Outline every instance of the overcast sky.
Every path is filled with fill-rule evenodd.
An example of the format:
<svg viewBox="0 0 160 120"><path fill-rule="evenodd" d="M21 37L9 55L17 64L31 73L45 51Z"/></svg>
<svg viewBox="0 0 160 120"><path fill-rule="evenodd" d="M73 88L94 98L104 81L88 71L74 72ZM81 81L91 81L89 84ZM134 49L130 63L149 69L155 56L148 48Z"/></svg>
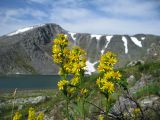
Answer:
<svg viewBox="0 0 160 120"><path fill-rule="evenodd" d="M102 34L133 34L142 33L155 34L160 35L160 0L0 0L0 35L3 35L23 27L47 23L54 23L58 24L68 31L75 32L82 32Z"/></svg>

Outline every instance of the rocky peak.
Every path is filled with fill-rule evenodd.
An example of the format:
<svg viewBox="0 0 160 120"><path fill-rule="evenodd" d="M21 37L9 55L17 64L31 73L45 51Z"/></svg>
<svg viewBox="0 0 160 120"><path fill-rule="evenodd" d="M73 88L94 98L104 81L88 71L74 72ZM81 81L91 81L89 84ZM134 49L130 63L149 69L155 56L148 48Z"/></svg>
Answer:
<svg viewBox="0 0 160 120"><path fill-rule="evenodd" d="M100 56L109 50L114 52L118 55L119 61L116 67L121 67L125 65L131 61L136 60L142 59L147 53L151 47L151 45L159 46L160 36L151 35L139 34L131 36L127 35L110 35L106 34L102 35L96 34L80 33L70 32L65 30L57 24L49 23L47 24L39 25L23 28L8 34L0 37L0 73L5 74L13 74L17 73L32 74L34 73L39 74L56 74L58 70L57 65L53 64L51 54L52 41L58 33L63 33L67 34L72 44L70 45L77 45L81 47L87 51L87 68L86 66L87 73L95 72L95 66L97 63ZM158 48L157 46L153 48Z"/></svg>

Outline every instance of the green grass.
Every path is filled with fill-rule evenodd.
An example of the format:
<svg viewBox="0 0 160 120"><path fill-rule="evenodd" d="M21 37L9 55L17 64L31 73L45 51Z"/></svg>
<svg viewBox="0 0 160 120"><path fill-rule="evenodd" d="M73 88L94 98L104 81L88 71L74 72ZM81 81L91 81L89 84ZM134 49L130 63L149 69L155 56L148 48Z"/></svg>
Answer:
<svg viewBox="0 0 160 120"><path fill-rule="evenodd" d="M145 86L137 91L133 96L137 99L141 98L143 96L154 95L158 95L159 97L160 91L160 86L159 88L160 84L160 83L156 82L152 83L148 84L150 85Z"/></svg>
<svg viewBox="0 0 160 120"><path fill-rule="evenodd" d="M62 101L62 97L60 96L55 96L55 95L57 91L58 90L48 89L46 90L30 90L26 91L28 90L17 91L16 98L25 98L41 96L49 96L49 100L48 98L45 102L34 105L29 103L30 104L23 104L23 109L18 112L21 112L23 115L23 119L25 119L27 117L29 108L32 107L38 112L39 111L46 109L45 112L46 113L47 113L53 109L54 105L60 103L58 102ZM5 105L5 107L1 109L0 118L0 120L2 119L5 120L10 120L11 118L12 110L11 112L12 108L12 103L11 103L7 105ZM0 94L0 99L3 98L3 101L10 100L8 99L13 99L13 98L10 93L5 93L1 95ZM21 104L15 104L14 110L14 114L18 109L18 106ZM4 95L6 96L3 96Z"/></svg>

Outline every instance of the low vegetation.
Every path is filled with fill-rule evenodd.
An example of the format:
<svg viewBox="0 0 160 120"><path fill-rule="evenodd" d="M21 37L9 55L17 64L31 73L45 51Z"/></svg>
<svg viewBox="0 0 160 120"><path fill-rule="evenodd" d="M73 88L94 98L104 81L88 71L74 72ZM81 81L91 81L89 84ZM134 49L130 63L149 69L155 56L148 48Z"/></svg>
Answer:
<svg viewBox="0 0 160 120"><path fill-rule="evenodd" d="M4 111L1 111L6 118L3 119L8 119L13 118L13 120L20 120L28 118L28 120L41 120L45 118L45 116L54 116L54 119L60 120L64 119L73 120L83 120L87 119L104 120L110 120L121 119L125 120L132 119L137 120L141 119L143 120L148 119L146 112L137 101L145 96L154 95L159 96L160 91L159 86L160 84L159 79L160 77L158 73L160 67L160 63L159 61L136 65L131 67L127 67L119 69L113 69L117 61L116 56L113 52L108 52L100 57L99 64L97 64L98 73L94 74L90 76L85 75L86 59L86 55L85 51L78 47L68 48L69 42L67 38L64 34L59 34L54 41L52 52L53 52L53 60L60 68L59 74L61 75L61 79L58 83L58 90L45 90L37 92L38 94L28 95L17 93L15 97L23 97L23 98L40 96L40 95L49 97L45 102L39 103L34 106L30 103L22 107L25 109L18 110L18 105L14 106L13 112L10 110L13 106L9 106L9 109L5 108ZM130 109L127 108L126 111L119 114L113 112L113 108L116 103L121 101L118 99L123 96L121 95L125 95L127 99L137 105L134 108ZM137 89L135 93L130 94L129 89L135 85L135 83L139 82L142 76L150 74L154 82L148 82L148 84L139 89ZM132 74L136 77L133 83L128 85L127 80ZM157 119L157 113L152 111L148 112L153 114L153 118ZM2 100L7 100L13 97L6 97ZM72 75L73 77L69 79L67 75ZM35 90L33 93L36 93Z"/></svg>

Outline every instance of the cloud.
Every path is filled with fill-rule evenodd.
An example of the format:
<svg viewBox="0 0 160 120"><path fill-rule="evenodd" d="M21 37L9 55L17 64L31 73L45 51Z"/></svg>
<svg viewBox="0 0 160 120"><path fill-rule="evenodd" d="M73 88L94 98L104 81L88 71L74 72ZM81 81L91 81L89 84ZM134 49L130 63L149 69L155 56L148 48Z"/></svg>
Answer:
<svg viewBox="0 0 160 120"><path fill-rule="evenodd" d="M47 18L48 16L45 12L38 10L30 8L20 8L16 9L6 9L0 10L0 20L1 18L0 27L1 25L0 30L0 35L6 34L12 31L16 31L14 30L24 27L29 26L43 22L43 18ZM30 19L26 19L26 16L30 16Z"/></svg>
<svg viewBox="0 0 160 120"><path fill-rule="evenodd" d="M4 19L9 18L26 17L24 16L28 15L29 15L29 16L38 18L47 17L47 14L46 13L42 11L37 9L27 8L19 8L17 9L5 9L0 11L0 15L4 15L3 16Z"/></svg>
<svg viewBox="0 0 160 120"><path fill-rule="evenodd" d="M133 20L133 17L137 18L141 18L146 19L148 18L160 16L160 12L156 10L156 7L160 6L160 2L156 2L153 0L149 1L145 1L145 2L142 0L143 1L133 0L116 0L113 2L112 0L108 0L108 2L106 2L103 0L100 0L92 2L97 5L100 10L107 14L111 14L111 16L116 17L129 17L127 18L131 17Z"/></svg>
<svg viewBox="0 0 160 120"><path fill-rule="evenodd" d="M96 19L91 19L80 21L77 23L66 23L64 22L60 23L62 26L68 30L75 32L89 33L102 34L130 34L130 35L142 33L149 34L160 34L159 29L160 26L159 21L154 20L152 21L138 22L140 21L126 20L113 19L103 18L94 18Z"/></svg>
<svg viewBox="0 0 160 120"><path fill-rule="evenodd" d="M156 17L159 15L159 11L155 10L156 3L154 3L148 2L143 4L141 3L136 2L135 0L131 2L132 1L128 2L125 0L117 0L117 2L114 2L110 0L107 3L106 0L97 0L95 3L94 0L91 4L99 6L94 10L79 6L71 7L67 7L59 6L53 9L50 15L50 20L51 22L55 22L61 25L66 29L70 31L77 32L97 33L102 34L134 34L141 33L156 34L160 34L159 30L158 30L160 26L159 19ZM105 15L106 14L111 14L111 16ZM103 14L101 13L103 10Z"/></svg>
<svg viewBox="0 0 160 120"><path fill-rule="evenodd" d="M113 0L94 0L90 1L82 0L26 0L35 5L27 4L29 6L22 8L23 7L12 8L8 8L0 9L0 17L1 21L0 26L1 26L0 31L0 35L7 33L22 27L34 25L35 24L51 22L56 23L60 25L65 29L69 31L78 32L96 33L103 34L132 34L141 33L160 34L159 27L160 29L160 2L157 0L115 0L113 3Z"/></svg>
<svg viewBox="0 0 160 120"><path fill-rule="evenodd" d="M73 22L79 21L85 19L86 19L90 16L92 15L91 11L88 10L83 8L75 8L77 9L73 8L55 8L57 9L52 9L50 13L50 20L54 21Z"/></svg>

